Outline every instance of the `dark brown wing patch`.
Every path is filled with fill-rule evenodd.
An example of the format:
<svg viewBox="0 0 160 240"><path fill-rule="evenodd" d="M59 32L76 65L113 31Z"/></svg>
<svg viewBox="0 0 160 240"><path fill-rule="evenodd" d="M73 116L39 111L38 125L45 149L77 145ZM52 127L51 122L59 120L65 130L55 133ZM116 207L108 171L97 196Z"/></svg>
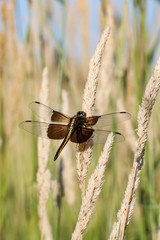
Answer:
<svg viewBox="0 0 160 240"><path fill-rule="evenodd" d="M48 128L47 133L48 138L53 139L61 139L65 138L66 134L67 136L68 127L67 125L53 124L49 124Z"/></svg>
<svg viewBox="0 0 160 240"><path fill-rule="evenodd" d="M58 124L49 124L44 122L36 121L32 121L28 120L21 123L20 123L19 127L39 137L53 139L62 139L66 136L68 129L68 125Z"/></svg>
<svg viewBox="0 0 160 240"><path fill-rule="evenodd" d="M59 112L53 110L53 113L51 117L51 121L54 122L58 122L69 123L70 118L63 114Z"/></svg>
<svg viewBox="0 0 160 240"><path fill-rule="evenodd" d="M81 127L83 128L80 128L76 130L75 131L71 137L71 142L78 143L83 143L87 141L89 139L90 139L94 131L95 130L87 128Z"/></svg>
<svg viewBox="0 0 160 240"><path fill-rule="evenodd" d="M101 117L99 116L90 116L92 117L87 117L86 120L86 126L89 127L94 125L99 121L97 120Z"/></svg>
<svg viewBox="0 0 160 240"><path fill-rule="evenodd" d="M86 125L87 127L96 125L96 127L104 127L114 124L118 124L116 123L122 122L131 118L131 115L127 112L114 112L116 113L112 113L99 116L91 116L86 118Z"/></svg>
<svg viewBox="0 0 160 240"><path fill-rule="evenodd" d="M47 122L52 122L50 121L54 122L69 123L70 119L70 117L57 111L55 111L51 108L37 101L34 101L29 104L30 109L34 112L33 113L39 117L40 117L40 119Z"/></svg>

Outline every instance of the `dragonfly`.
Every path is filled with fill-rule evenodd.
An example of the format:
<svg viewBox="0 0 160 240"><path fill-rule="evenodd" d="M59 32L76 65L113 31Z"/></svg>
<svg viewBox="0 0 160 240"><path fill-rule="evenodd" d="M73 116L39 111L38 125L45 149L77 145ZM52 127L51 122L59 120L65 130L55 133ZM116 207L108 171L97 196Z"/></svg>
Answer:
<svg viewBox="0 0 160 240"><path fill-rule="evenodd" d="M36 121L28 120L21 122L19 126L26 131L39 137L55 140L62 140L62 142L56 153L54 157L54 162L58 158L60 154L68 142L69 141L80 144L83 143L88 143L92 138L92 144L104 144L109 134L113 132L117 142L124 141L124 136L118 132L109 131L103 128L115 122L115 123L127 120L131 117L130 113L126 112L119 112L111 113L103 115L91 116L87 117L85 111L78 111L73 117L69 117L69 116L60 112L56 111L49 107L37 101L29 103L30 110L31 109L35 115L39 117L41 121ZM99 127L102 129L97 129L94 127Z"/></svg>

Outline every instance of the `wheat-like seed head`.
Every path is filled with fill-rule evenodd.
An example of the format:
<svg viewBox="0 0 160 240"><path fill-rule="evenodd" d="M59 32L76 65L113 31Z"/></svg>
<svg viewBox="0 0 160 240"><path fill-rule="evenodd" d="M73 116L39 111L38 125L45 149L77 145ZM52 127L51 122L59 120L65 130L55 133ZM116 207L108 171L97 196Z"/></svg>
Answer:
<svg viewBox="0 0 160 240"><path fill-rule="evenodd" d="M87 189L85 195L85 180L91 160L92 150L90 147L85 150L85 146L86 145L82 144L82 149L79 147L81 151L84 148L83 152L78 151L77 156L77 170L81 188L82 192L82 203L77 223L74 231L72 235L72 240L78 240L82 239L82 235L90 219L94 209L94 204L97 198L100 193L103 182L103 178L105 169L109 156L113 142L113 134L110 134L104 148L104 150L100 157L96 168L94 172L91 176L88 183ZM82 108L88 115L92 115L94 110L95 102L95 98L98 81L98 76L101 64L102 56L105 46L106 42L108 39L110 28L106 28L102 35L100 40L97 46L94 54L90 62L89 69L88 78L85 86L83 98L83 103Z"/></svg>
<svg viewBox="0 0 160 240"><path fill-rule="evenodd" d="M39 195L38 204L38 212L40 220L39 227L40 225L41 235L47 240L51 240L53 239L51 231L51 227L49 222L48 217L46 206L46 205L49 195L51 187L51 174L47 166L49 156L50 148L50 141L47 139L38 138L38 164L37 179L37 183ZM43 71L42 78L41 88L40 93L40 101L47 105L48 105L48 70L46 66Z"/></svg>
<svg viewBox="0 0 160 240"><path fill-rule="evenodd" d="M113 226L111 234L109 239L111 240L119 238L118 237L119 232L120 234L121 240L124 239L125 230L127 225L128 224L132 214L135 202L135 192L139 184L139 176L141 169L143 165L143 159L146 141L147 141L147 134L149 122L151 115L153 106L155 102L160 86L160 58L159 58L154 70L154 71L146 87L144 95L141 106L140 105L138 116L138 138L136 144L136 148L133 165L129 178L124 198L122 202L120 210L118 212L117 217L117 221Z"/></svg>
<svg viewBox="0 0 160 240"><path fill-rule="evenodd" d="M111 29L110 34L105 47L99 76L97 92L96 99L96 110L99 114L103 114L107 112L108 108L109 101L109 97L113 94L113 86L114 66L114 61L115 45L115 41L114 32L115 26L113 12L112 7L110 2L108 2L105 7L106 14L105 19L105 27L107 23L110 27Z"/></svg>
<svg viewBox="0 0 160 240"><path fill-rule="evenodd" d="M94 210L94 204L98 197L101 191L101 188L103 184L103 179L106 167L106 164L109 158L114 138L112 132L108 137L107 141L106 142L102 153L98 161L98 163L95 169L88 182L88 187L87 185L86 193L82 201L82 203L79 214L77 223L71 239L74 240L80 240L82 235L88 224L92 214Z"/></svg>
<svg viewBox="0 0 160 240"><path fill-rule="evenodd" d="M98 76L100 69L102 57L105 47L107 41L109 36L110 30L108 26L103 33L99 42L97 46L94 54L90 61L89 67L88 78L85 87L83 97L82 110L85 111L88 116L93 114L93 112L95 105L95 99L98 81ZM92 149L90 147L85 150L85 146L85 145L82 144L79 148L77 154L77 170L78 176L80 183L80 187L82 191L82 195L84 194L85 184L84 182L86 177L91 160L92 153Z"/></svg>

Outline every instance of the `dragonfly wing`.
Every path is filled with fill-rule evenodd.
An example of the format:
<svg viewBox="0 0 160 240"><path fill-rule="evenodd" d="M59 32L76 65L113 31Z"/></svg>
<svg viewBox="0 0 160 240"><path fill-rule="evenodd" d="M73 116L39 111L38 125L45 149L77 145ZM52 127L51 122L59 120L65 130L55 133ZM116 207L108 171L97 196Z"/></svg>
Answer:
<svg viewBox="0 0 160 240"><path fill-rule="evenodd" d="M20 123L19 127L39 137L52 139L56 139L57 140L62 139L67 135L68 129L68 125L58 124L51 124L43 122L36 121L32 121L28 120L21 123Z"/></svg>
<svg viewBox="0 0 160 240"><path fill-rule="evenodd" d="M57 111L55 111L51 108L37 101L34 101L29 104L30 109L34 112L33 113L39 117L44 121L49 122L58 122L69 123L70 117Z"/></svg>
<svg viewBox="0 0 160 240"><path fill-rule="evenodd" d="M116 112L114 113L107 114L100 116L95 116L87 117L86 121L87 121L86 125L87 127L92 126L94 126L96 124L97 127L104 127L117 123L127 120L131 118L131 115L127 112Z"/></svg>
<svg viewBox="0 0 160 240"><path fill-rule="evenodd" d="M76 130L75 131L72 135L70 140L72 141L70 142L79 143L83 143L87 141L89 139L90 139L94 131L93 129L87 128L81 127L83 128L80 128Z"/></svg>
<svg viewBox="0 0 160 240"><path fill-rule="evenodd" d="M112 131L102 130L94 130L92 140L93 138L93 144L104 144L106 141L108 136L111 132ZM125 138L121 133L117 132L112 132L114 136L114 141L117 142L122 142L126 139Z"/></svg>
<svg viewBox="0 0 160 240"><path fill-rule="evenodd" d="M97 130L89 128L86 128L82 127L79 131L75 131L71 137L71 142L77 143L81 143L88 142L86 143L90 145L91 142L93 143L91 144L104 144L106 141L108 136L111 132L112 131L102 130ZM125 141L123 140L125 139L124 137L121 133L117 132L113 132L114 136L114 141L119 142ZM91 141L92 142L86 140L92 139L91 140Z"/></svg>

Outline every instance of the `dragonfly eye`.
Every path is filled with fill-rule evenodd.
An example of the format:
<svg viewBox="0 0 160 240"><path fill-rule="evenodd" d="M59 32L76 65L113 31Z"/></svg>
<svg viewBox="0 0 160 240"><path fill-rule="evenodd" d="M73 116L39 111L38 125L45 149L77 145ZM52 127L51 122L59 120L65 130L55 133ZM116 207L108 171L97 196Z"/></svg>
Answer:
<svg viewBox="0 0 160 240"><path fill-rule="evenodd" d="M78 111L77 113L77 117L86 117L86 113L83 111Z"/></svg>

